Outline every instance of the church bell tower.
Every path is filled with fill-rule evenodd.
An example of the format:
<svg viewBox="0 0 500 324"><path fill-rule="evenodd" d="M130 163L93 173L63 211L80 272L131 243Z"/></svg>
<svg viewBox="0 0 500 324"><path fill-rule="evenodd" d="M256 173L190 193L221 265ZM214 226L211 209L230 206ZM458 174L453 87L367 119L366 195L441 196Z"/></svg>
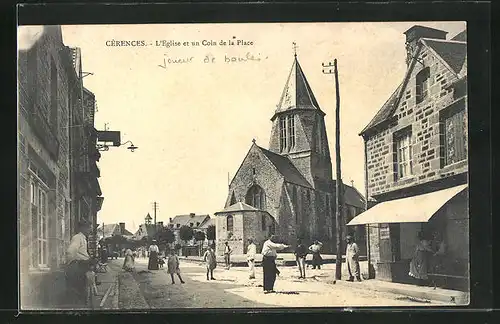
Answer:
<svg viewBox="0 0 500 324"><path fill-rule="evenodd" d="M315 189L327 192L331 192L332 176L332 168L329 148L324 119L325 114L320 108L301 67L295 53L291 69L282 94L274 114L271 119L273 123L270 140L269 150L283 156L287 156Z"/></svg>

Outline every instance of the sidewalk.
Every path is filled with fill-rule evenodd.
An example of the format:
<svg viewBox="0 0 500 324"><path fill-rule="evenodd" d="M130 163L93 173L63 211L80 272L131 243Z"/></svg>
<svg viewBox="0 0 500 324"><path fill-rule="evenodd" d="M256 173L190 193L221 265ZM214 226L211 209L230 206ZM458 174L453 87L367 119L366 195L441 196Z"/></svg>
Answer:
<svg viewBox="0 0 500 324"><path fill-rule="evenodd" d="M406 300L418 302L424 306L431 303L436 303L444 305L467 305L469 302L469 294L461 291L451 290L439 288L420 286L390 282L375 279L365 280L361 282L347 282L347 266L344 262L342 265L342 280L335 280L335 264L327 264L322 266L321 270L313 270L310 268L306 270L307 281L320 282L329 285L334 289L335 285L345 288L363 291L363 292L370 291L382 293L390 293L396 295L398 300L402 301ZM283 267L279 268L281 272L280 277L294 281L298 281L298 270L294 267ZM243 279L248 277L247 270L243 267L235 267L230 269ZM360 268L361 272L366 278L368 273L367 262L360 262Z"/></svg>

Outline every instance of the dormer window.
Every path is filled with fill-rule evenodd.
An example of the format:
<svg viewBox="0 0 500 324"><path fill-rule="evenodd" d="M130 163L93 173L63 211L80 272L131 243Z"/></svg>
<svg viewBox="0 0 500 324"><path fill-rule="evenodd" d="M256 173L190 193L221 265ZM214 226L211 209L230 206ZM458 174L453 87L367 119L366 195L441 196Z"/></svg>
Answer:
<svg viewBox="0 0 500 324"><path fill-rule="evenodd" d="M417 104L423 101L428 97L429 89L429 85L430 71L429 67L427 67L423 69L416 75L416 102Z"/></svg>
<svg viewBox="0 0 500 324"><path fill-rule="evenodd" d="M180 224L176 224L176 228L179 228L180 226Z"/></svg>

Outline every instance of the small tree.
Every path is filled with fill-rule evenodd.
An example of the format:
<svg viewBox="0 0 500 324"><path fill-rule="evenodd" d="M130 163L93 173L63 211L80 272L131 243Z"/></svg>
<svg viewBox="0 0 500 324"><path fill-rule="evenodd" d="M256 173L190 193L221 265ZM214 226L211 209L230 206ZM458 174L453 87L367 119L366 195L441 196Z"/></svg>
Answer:
<svg viewBox="0 0 500 324"><path fill-rule="evenodd" d="M157 243L165 248L168 244L169 245L175 241L175 236L173 232L170 228L166 227L164 227L158 231L155 235L155 239L159 242Z"/></svg>
<svg viewBox="0 0 500 324"><path fill-rule="evenodd" d="M210 244L213 244L216 238L216 229L215 225L209 225L207 228L207 232L206 237L209 241ZM210 242L211 240L211 243Z"/></svg>
<svg viewBox="0 0 500 324"><path fill-rule="evenodd" d="M194 233L194 237L197 242L198 242L199 248L199 254L201 255L203 245L203 241L204 241L206 237L204 232L202 231L197 231Z"/></svg>
<svg viewBox="0 0 500 324"><path fill-rule="evenodd" d="M180 227L179 233L181 240L182 240L186 243L193 238L194 233L192 228L188 226L184 225Z"/></svg>

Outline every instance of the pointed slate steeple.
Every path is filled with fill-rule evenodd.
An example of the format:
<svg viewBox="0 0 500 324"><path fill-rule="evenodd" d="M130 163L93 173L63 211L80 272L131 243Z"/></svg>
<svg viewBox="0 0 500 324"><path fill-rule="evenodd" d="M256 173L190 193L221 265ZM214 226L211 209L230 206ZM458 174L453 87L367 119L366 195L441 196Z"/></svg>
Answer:
<svg viewBox="0 0 500 324"><path fill-rule="evenodd" d="M299 63L296 55L294 55L294 60L284 89L275 113L279 113L293 109L314 109L321 110Z"/></svg>

